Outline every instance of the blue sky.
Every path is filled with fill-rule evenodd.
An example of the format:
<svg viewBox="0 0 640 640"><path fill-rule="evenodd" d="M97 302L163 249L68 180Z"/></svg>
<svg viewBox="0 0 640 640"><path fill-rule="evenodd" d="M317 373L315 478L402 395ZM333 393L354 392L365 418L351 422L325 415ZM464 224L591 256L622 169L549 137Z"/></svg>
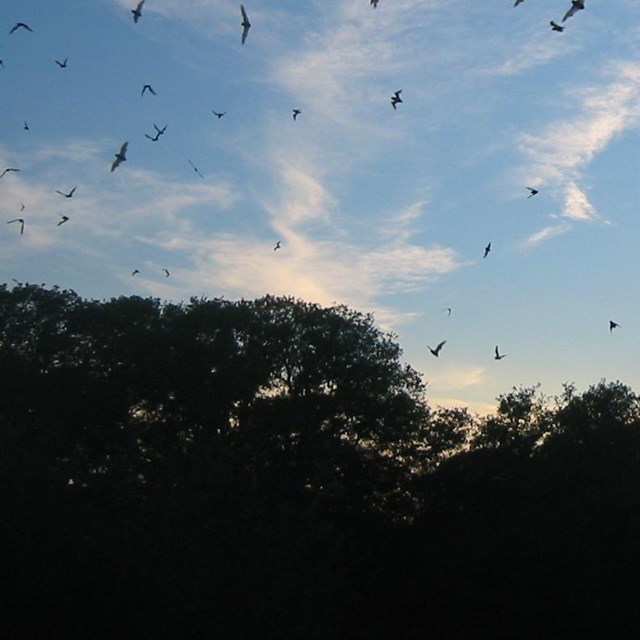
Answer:
<svg viewBox="0 0 640 640"><path fill-rule="evenodd" d="M327 305L337 302L374 314L377 324L396 333L406 361L424 375L431 404L489 411L496 396L516 385L540 384L546 395L559 394L563 382L573 382L581 389L604 378L640 387L640 251L640 4L635 0L591 0L556 34L548 21L561 22L570 0L526 0L514 9L512 0L380 0L376 10L365 0L247 0L244 4L252 24L245 46L240 44L240 5L228 0L147 0L137 25L131 18L137 0L5 0L0 7L1 168L20 167L0 180L0 204L5 220L25 218L24 236L16 224L0 226L0 280L55 284L94 299L133 294L179 301L195 295L255 298L267 293L292 295ZM124 140L129 142L127 161L111 173L110 164ZM147 139L155 124L168 129L156 143ZM401 88L403 102L393 111L389 96ZM437 359L426 348L448 340ZM34 30L8 32L20 20ZM143 84L151 84L157 95L140 95ZM495 362L494 345L509 356ZM72 199L58 195L78 185ZM528 199L527 185L540 190ZM621 324L610 334L608 320ZM53 61L69 59L64 70ZM303 111L294 123L291 109ZM482 259L488 241L493 251Z"/></svg>

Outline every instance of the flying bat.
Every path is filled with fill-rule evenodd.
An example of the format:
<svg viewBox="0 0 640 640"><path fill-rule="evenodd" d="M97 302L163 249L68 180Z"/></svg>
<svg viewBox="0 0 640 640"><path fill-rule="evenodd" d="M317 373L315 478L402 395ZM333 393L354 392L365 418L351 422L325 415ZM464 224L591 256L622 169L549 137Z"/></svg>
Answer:
<svg viewBox="0 0 640 640"><path fill-rule="evenodd" d="M194 165L190 159L188 159L188 161L191 166L198 175L203 179L204 179L204 177L200 172L196 166Z"/></svg>
<svg viewBox="0 0 640 640"><path fill-rule="evenodd" d="M227 112L217 112L214 110L212 110L212 113L219 119L223 117L226 113Z"/></svg>
<svg viewBox="0 0 640 640"><path fill-rule="evenodd" d="M435 349L427 345L427 347L433 356L434 355L435 357L439 357L439 354L442 348L446 342L446 340L445 340L441 342L435 347Z"/></svg>
<svg viewBox="0 0 640 640"><path fill-rule="evenodd" d="M553 31L562 32L564 31L565 27L559 25L553 21L550 21L550 24Z"/></svg>
<svg viewBox="0 0 640 640"><path fill-rule="evenodd" d="M168 278L170 275L170 273L168 269L164 268L163 269L163 270L165 274L165 278Z"/></svg>
<svg viewBox="0 0 640 640"><path fill-rule="evenodd" d="M561 22L564 22L575 14L577 11L585 9L585 0L572 0L572 5L564 16Z"/></svg>
<svg viewBox="0 0 640 640"><path fill-rule="evenodd" d="M243 28L241 39L241 44L245 43L251 24L249 21L247 14L243 5L240 4L242 20L241 25Z"/></svg>
<svg viewBox="0 0 640 640"><path fill-rule="evenodd" d="M140 0L135 9L132 9L131 12L133 16L134 23L137 23L140 18L142 14L142 8L144 4L145 0Z"/></svg>
<svg viewBox="0 0 640 640"><path fill-rule="evenodd" d="M22 236L24 232L25 222L23 218L18 218L7 221L7 224L18 222L20 223L20 233Z"/></svg>
<svg viewBox="0 0 640 640"><path fill-rule="evenodd" d="M24 121L23 129L27 131L31 130L30 129L27 121Z"/></svg>
<svg viewBox="0 0 640 640"><path fill-rule="evenodd" d="M490 253L491 249L491 242L489 242L485 248L483 258L486 258L489 253Z"/></svg>
<svg viewBox="0 0 640 640"><path fill-rule="evenodd" d="M0 179L1 179L9 172L20 172L20 169L16 168L6 168L0 175Z"/></svg>
<svg viewBox="0 0 640 640"><path fill-rule="evenodd" d="M525 187L529 190L530 194L528 197L529 198L530 198L538 194L539 192L540 191L536 189L531 187Z"/></svg>
<svg viewBox="0 0 640 640"><path fill-rule="evenodd" d="M276 251L281 248L281 241L277 241L274 247L273 246L273 251Z"/></svg>
<svg viewBox="0 0 640 640"><path fill-rule="evenodd" d="M140 273L140 271L138 269L134 269L131 274L131 278L132 277Z"/></svg>
<svg viewBox="0 0 640 640"><path fill-rule="evenodd" d="M501 354L500 355L498 346L496 344L495 348L495 352L494 359L496 360L500 360L506 357L508 355L506 354Z"/></svg>
<svg viewBox="0 0 640 640"><path fill-rule="evenodd" d="M299 109L294 109L292 110L293 120L296 121L298 115L299 115L303 112Z"/></svg>
<svg viewBox="0 0 640 640"><path fill-rule="evenodd" d="M372 5L374 9L377 8L377 7L379 0L370 0L370 4Z"/></svg>
<svg viewBox="0 0 640 640"><path fill-rule="evenodd" d="M121 163L126 161L126 154L128 145L128 141L123 143L119 151L115 155L115 159L112 164L110 171L113 172Z"/></svg>
<svg viewBox="0 0 640 640"><path fill-rule="evenodd" d="M31 32L33 32L33 31L27 24L22 22L18 22L10 31L10 34L12 34L17 30L21 28L27 30Z"/></svg>
<svg viewBox="0 0 640 640"><path fill-rule="evenodd" d="M515 7L516 7L524 1L525 0L515 0L514 8Z"/></svg>
<svg viewBox="0 0 640 640"><path fill-rule="evenodd" d="M59 190L56 190L56 194L57 193L66 198L72 198L78 186L74 186L68 193L65 193Z"/></svg>
<svg viewBox="0 0 640 640"><path fill-rule="evenodd" d="M617 323L613 321L609 321L609 325L610 333L612 333L613 329L620 327L621 326Z"/></svg>
<svg viewBox="0 0 640 640"><path fill-rule="evenodd" d="M60 226L66 222L70 219L69 217L63 214L58 214L61 216L61 220L57 223L57 226Z"/></svg>
<svg viewBox="0 0 640 640"><path fill-rule="evenodd" d="M393 107L395 111L397 108L397 104L402 103L403 101L400 96L403 90L399 90L395 92L394 93L390 98L392 106Z"/></svg>
<svg viewBox="0 0 640 640"><path fill-rule="evenodd" d="M66 68L67 66L67 64L68 58L65 58L62 62L56 59L55 62L60 68Z"/></svg>
<svg viewBox="0 0 640 640"><path fill-rule="evenodd" d="M156 93L150 84L144 84L141 93L141 97L144 95L147 90L152 94L153 94L155 97Z"/></svg>

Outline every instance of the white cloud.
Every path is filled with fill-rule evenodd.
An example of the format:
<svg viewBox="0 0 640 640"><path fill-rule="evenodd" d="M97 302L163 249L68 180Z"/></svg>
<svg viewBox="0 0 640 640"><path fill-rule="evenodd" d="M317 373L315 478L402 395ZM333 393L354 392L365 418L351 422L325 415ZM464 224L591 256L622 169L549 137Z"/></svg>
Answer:
<svg viewBox="0 0 640 640"><path fill-rule="evenodd" d="M532 246L536 245L565 233L571 229L571 225L565 223L563 224L553 225L545 227L539 231L529 236L523 243L526 246Z"/></svg>
<svg viewBox="0 0 640 640"><path fill-rule="evenodd" d="M565 192L565 200L563 212L563 216L576 221L586 221L593 220L599 217L595 209L584 192L573 182L567 185Z"/></svg>

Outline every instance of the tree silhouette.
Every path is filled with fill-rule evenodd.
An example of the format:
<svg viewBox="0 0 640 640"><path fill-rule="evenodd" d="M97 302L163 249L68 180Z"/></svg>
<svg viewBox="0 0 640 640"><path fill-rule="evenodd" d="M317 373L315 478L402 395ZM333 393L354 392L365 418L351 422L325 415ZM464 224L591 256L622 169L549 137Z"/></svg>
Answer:
<svg viewBox="0 0 640 640"><path fill-rule="evenodd" d="M637 565L640 551L640 402L624 383L602 381L581 393L568 384L557 399L543 396L537 387L516 388L498 397L495 414L479 418L463 408L430 410L419 374L402 363L395 337L377 330L372 318L341 306L325 308L290 298L266 297L253 301L193 299L182 305L135 297L88 301L69 291L22 285L0 288L0 494L0 573L4 595L0 631L7 638L254 638L375 640L385 638L627 638L639 633Z"/></svg>

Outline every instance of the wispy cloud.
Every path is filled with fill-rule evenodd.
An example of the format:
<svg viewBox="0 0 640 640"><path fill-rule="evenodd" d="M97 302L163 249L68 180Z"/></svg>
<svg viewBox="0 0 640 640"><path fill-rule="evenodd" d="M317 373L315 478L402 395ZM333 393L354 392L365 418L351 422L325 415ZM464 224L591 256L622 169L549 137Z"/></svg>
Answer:
<svg viewBox="0 0 640 640"><path fill-rule="evenodd" d="M563 216L575 221L586 221L593 220L599 217L594 207L589 200L587 196L574 182L570 182L567 186L565 192L565 199L563 212Z"/></svg>
<svg viewBox="0 0 640 640"><path fill-rule="evenodd" d="M578 178L582 169L592 161L595 155L603 151L613 138L628 129L637 127L640 123L640 64L624 62L609 66L608 75L614 77L606 82L567 91L564 101L573 105L571 115L550 124L539 134L521 134L519 141L520 150L531 159L526 171L531 183L540 184L546 182L561 183Z"/></svg>
<svg viewBox="0 0 640 640"><path fill-rule="evenodd" d="M568 232L572 228L570 224L566 223L554 225L545 227L539 231L532 234L523 243L524 246L534 246Z"/></svg>

